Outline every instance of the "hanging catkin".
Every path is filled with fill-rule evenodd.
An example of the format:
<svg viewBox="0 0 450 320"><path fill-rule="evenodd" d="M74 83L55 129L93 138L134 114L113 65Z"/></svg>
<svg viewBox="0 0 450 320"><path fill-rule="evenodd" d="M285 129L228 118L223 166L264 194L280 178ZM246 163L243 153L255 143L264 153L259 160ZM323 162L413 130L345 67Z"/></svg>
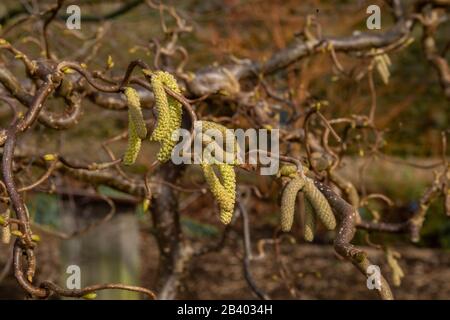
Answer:
<svg viewBox="0 0 450 320"><path fill-rule="evenodd" d="M391 63L389 56L386 54L380 54L382 55L377 55L375 58L375 66L383 82L387 85L389 82L390 74L389 67Z"/></svg>
<svg viewBox="0 0 450 320"><path fill-rule="evenodd" d="M315 222L314 210L309 201L305 196L304 201L305 216L304 229L304 237L305 241L312 242L314 238Z"/></svg>
<svg viewBox="0 0 450 320"><path fill-rule="evenodd" d="M151 83L155 99L155 103L158 117L156 126L151 136L151 140L160 142L161 147L158 153L157 157L160 162L165 162L169 160L171 156L171 153L176 143L172 138L172 134L181 127L182 113L182 104L175 99L167 95L164 86L166 86L176 93L180 93L181 92L175 79L170 73L162 71L157 71L151 74Z"/></svg>
<svg viewBox="0 0 450 320"><path fill-rule="evenodd" d="M213 165L206 163L202 163L201 166L207 183L210 188L211 192L219 204L220 212L220 219L222 223L226 224L230 223L233 215L235 202L235 197L236 181L235 172L233 166L226 164L216 164L221 175L223 183L218 178L214 170Z"/></svg>
<svg viewBox="0 0 450 320"><path fill-rule="evenodd" d="M199 121L199 124L201 124L202 132L202 141L205 146L209 147L213 146L216 147L212 150L217 150L221 153L220 158L218 154L214 154L214 159L220 162L225 162L231 164L237 164L238 157L237 157L239 150L239 145L232 131L228 128L220 124L214 122L208 121ZM220 134L222 141L222 145L219 145L215 140Z"/></svg>
<svg viewBox="0 0 450 320"><path fill-rule="evenodd" d="M297 195L299 191L303 188L305 184L305 179L297 177L289 181L284 190L282 194L281 205L281 214L280 218L282 231L287 232L291 230L293 222L295 211L295 207Z"/></svg>
<svg viewBox="0 0 450 320"><path fill-rule="evenodd" d="M330 206L328 202L321 192L317 188L314 183L312 179L305 177L305 182L304 191L306 199L310 202L317 216L321 221L327 229L331 230L335 229L336 225L336 220Z"/></svg>
<svg viewBox="0 0 450 320"><path fill-rule="evenodd" d="M200 121L202 132L202 144L207 147L214 146L213 150L221 152L221 158L217 158L219 154L210 155L206 153L207 158L201 157L201 164L206 181L210 188L212 193L219 205L220 211L220 219L222 223L227 224L231 222L233 216L236 196L236 178L233 165L236 164L238 148L237 142L232 132L225 126L209 121ZM233 144L233 148L232 152L225 152L223 145L219 145L215 140L218 136L222 136L222 142L227 144L225 145ZM216 174L214 167L218 169L221 179ZM210 131L215 129L215 133Z"/></svg>
<svg viewBox="0 0 450 320"><path fill-rule="evenodd" d="M140 139L144 139L147 134L147 130L146 125L144 121L140 103L139 93L134 89L130 87L125 87L124 93L127 99L128 111L129 115L130 115L129 119L131 123L133 123L134 128L137 135Z"/></svg>
<svg viewBox="0 0 450 320"><path fill-rule="evenodd" d="M9 207L2 216L3 216L3 220L5 221L5 225L1 227L2 233L2 243L7 244L9 244L11 239L11 234L10 225L7 223L6 223L10 216L10 212Z"/></svg>
<svg viewBox="0 0 450 320"><path fill-rule="evenodd" d="M135 162L140 150L141 146L141 138L139 138L135 129L134 124L131 118L131 115L128 115L129 119L128 136L128 142L126 151L123 158L123 163L126 165L131 165Z"/></svg>
<svg viewBox="0 0 450 320"><path fill-rule="evenodd" d="M141 139L145 138L147 134L146 126L144 121L140 104L139 95L136 90L130 87L126 87L124 91L127 100L128 110L128 141L127 148L124 155L123 160L124 165L131 165L135 162L140 151L141 145Z"/></svg>

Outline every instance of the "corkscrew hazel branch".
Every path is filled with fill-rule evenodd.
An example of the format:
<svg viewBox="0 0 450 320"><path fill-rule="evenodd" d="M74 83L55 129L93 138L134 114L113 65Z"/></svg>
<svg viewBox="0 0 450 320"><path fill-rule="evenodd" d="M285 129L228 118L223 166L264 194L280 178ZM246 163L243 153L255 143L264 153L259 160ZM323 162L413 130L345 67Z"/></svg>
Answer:
<svg viewBox="0 0 450 320"><path fill-rule="evenodd" d="M146 295L151 299L155 299L156 295L150 290L145 288L120 284L102 284L89 286L81 289L65 289L49 281L44 281L39 287L34 285L31 281L26 280L23 270L23 259L24 255L28 259L28 263L30 263L30 255L32 251L23 248L19 239L16 239L14 246L13 258L14 260L14 269L16 278L21 286L34 297L44 299L49 297L53 293L62 296L91 299L96 297L92 294L97 291L109 289L115 289L139 292Z"/></svg>
<svg viewBox="0 0 450 320"><path fill-rule="evenodd" d="M335 249L338 254L352 262L362 274L369 278L368 267L373 264L368 258L366 253L362 250L350 243L355 235L357 222L357 216L358 214L355 208L332 191L330 187L316 180L315 185L324 196L335 211L339 218L339 225L334 242ZM381 285L379 292L382 299L392 300L393 296L390 287L385 278L381 275L380 277Z"/></svg>

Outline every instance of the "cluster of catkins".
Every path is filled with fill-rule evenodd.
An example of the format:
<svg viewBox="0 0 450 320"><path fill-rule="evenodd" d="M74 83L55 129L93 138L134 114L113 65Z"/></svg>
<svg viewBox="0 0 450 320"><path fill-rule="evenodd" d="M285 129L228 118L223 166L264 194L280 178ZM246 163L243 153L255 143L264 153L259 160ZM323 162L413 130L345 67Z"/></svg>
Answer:
<svg viewBox="0 0 450 320"><path fill-rule="evenodd" d="M292 227L295 213L296 198L299 192L303 192L304 196L305 219L304 226L304 239L310 242L314 239L315 221L317 217L328 230L332 230L336 228L336 219L328 202L324 196L315 185L313 180L303 174L299 174L295 165L287 165L281 167L278 173L279 176L289 179L282 193L281 206L281 227L284 232L290 231Z"/></svg>
<svg viewBox="0 0 450 320"><path fill-rule="evenodd" d="M230 142L234 144L232 154L228 154L228 152L219 147L219 152L221 152L221 162L214 163L211 159L202 159L201 165L206 181L210 188L219 205L220 211L220 219L222 223L227 224L231 222L233 216L236 196L236 178L234 168L237 158L238 146L233 134L226 127L216 123L208 121L201 121L202 133L202 140L204 143L209 145L214 138L208 134L213 133L219 133L222 137L222 141L226 141L227 146ZM221 176L220 180L213 167L216 167ZM231 157L232 161L224 162L227 158ZM216 157L220 155L215 154Z"/></svg>
<svg viewBox="0 0 450 320"><path fill-rule="evenodd" d="M176 141L172 139L172 134L181 127L182 115L182 104L175 99L167 95L164 86L166 86L176 93L181 92L175 79L170 73L162 71L151 72L144 70L145 74L151 76L151 83L155 99L155 104L158 116L156 126L149 140L160 142L161 146L156 158L162 163L167 162L171 157L172 150L175 147ZM236 191L236 179L233 164L224 163L216 163L204 160L201 164L205 179L218 203L220 210L220 220L225 224L230 223L233 215L235 203ZM123 158L123 164L130 165L135 162L140 150L141 142L147 135L147 130L143 117L138 93L132 87L127 87L124 91L127 100L128 108L129 127L128 142L127 148ZM201 121L203 144L214 142L213 136L207 134L212 130L217 130L221 135L227 139L230 137L226 127L213 122L205 121ZM219 178L214 168L217 168L220 178ZM237 149L231 156L235 157Z"/></svg>
<svg viewBox="0 0 450 320"><path fill-rule="evenodd" d="M182 107L180 103L171 97L168 97L165 91L164 86L168 87L175 92L179 94L180 90L174 77L169 73L161 71L151 73L151 82L154 94L156 107L158 115L157 125L150 138L151 140L160 142L161 147L156 158L161 162L169 161L175 142L172 138L172 133L181 126L182 112ZM123 90L127 100L128 108L129 124L128 145L123 160L125 165L130 165L134 163L139 153L141 145L141 141L147 136L147 129L144 121L140 104L139 96L135 89L128 87Z"/></svg>
<svg viewBox="0 0 450 320"><path fill-rule="evenodd" d="M289 180L282 194L281 209L281 225L284 232L290 231L293 223L297 194L301 191L305 196L305 222L304 239L311 242L314 236L315 222L316 217L322 222L327 229L332 230L336 227L336 221L330 206L328 202L314 184L313 180L297 172L297 166L283 166L278 174ZM234 212L236 193L236 177L234 169L237 160L238 146L233 135L228 132L228 128L216 123L208 121L201 121L202 131L202 143L209 146L211 143L215 143L214 138L218 132L227 144L233 139L234 147L231 155L221 148L222 160L232 157L233 161L211 161L212 159L202 159L201 166L206 181L220 208L220 220L225 224L230 224ZM182 104L175 99L167 95L164 86L179 94L180 90L175 79L170 73L162 71L151 72L145 70L146 75L150 75L158 118L156 126L150 138L153 141L157 141L162 145L157 155L158 160L163 163L169 160L176 141L172 139L173 132L181 127L182 115ZM143 117L138 93L132 87L127 87L124 91L128 104L129 132L128 145L123 160L124 164L129 165L134 163L140 150L141 142L147 135L147 130Z"/></svg>

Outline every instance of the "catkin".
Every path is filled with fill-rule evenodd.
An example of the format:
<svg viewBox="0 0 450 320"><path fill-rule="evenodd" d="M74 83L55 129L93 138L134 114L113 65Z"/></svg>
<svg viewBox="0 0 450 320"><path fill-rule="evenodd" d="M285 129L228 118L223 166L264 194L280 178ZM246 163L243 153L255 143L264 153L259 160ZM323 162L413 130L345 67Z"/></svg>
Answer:
<svg viewBox="0 0 450 320"><path fill-rule="evenodd" d="M305 179L297 177L289 181L284 190L282 194L281 205L281 214L280 219L282 231L287 232L291 230L293 222L295 211L295 207L297 195L299 191L303 188L305 184Z"/></svg>
<svg viewBox="0 0 450 320"><path fill-rule="evenodd" d="M229 128L219 124L213 122L207 121L201 121L202 131L202 142L209 147L212 142L215 146L214 150L218 149L221 150L221 160L219 157L220 162L226 162L230 164L237 164L238 159L237 155L239 151L239 146L236 139L234 135ZM212 134L212 130L218 131L222 137L222 141L223 145L219 146L217 142L214 139L217 134ZM232 149L227 146L234 144ZM217 158L219 154L215 154L215 158ZM226 149L231 149L229 153ZM230 163L230 159L232 160Z"/></svg>
<svg viewBox="0 0 450 320"><path fill-rule="evenodd" d="M225 126L209 121L201 121L202 131L202 143L208 145L215 142L213 135L210 130L218 130L222 136L222 142L228 144L234 142L233 153L227 152L223 149L223 146L218 146L222 151L222 161L210 161L214 159L203 159L201 164L206 181L210 188L213 195L219 204L220 212L220 219L222 223L229 224L232 219L234 211L236 194L236 178L233 164L236 164L238 146L235 138L231 131ZM221 181L217 176L214 170L214 166L217 167L221 177ZM229 159L234 160L230 163L228 163ZM211 136L207 134L211 132ZM219 155L215 154L215 158Z"/></svg>
<svg viewBox="0 0 450 320"><path fill-rule="evenodd" d="M206 163L201 164L206 181L209 186L212 193L219 205L220 211L220 219L222 223L226 224L230 223L233 215L235 202L235 197L236 181L235 172L233 166L226 164L218 164L217 166L221 175L223 183L218 178L214 170L213 165Z"/></svg>
<svg viewBox="0 0 450 320"><path fill-rule="evenodd" d="M281 166L277 174L278 177L282 177L283 176L288 177L292 177L295 175L297 175L297 166L293 165L285 165Z"/></svg>
<svg viewBox="0 0 450 320"><path fill-rule="evenodd" d="M310 202L317 216L328 230L333 230L336 228L336 220L330 206L328 202L321 192L317 188L314 183L312 179L306 177L305 182L304 191L306 199Z"/></svg>
<svg viewBox="0 0 450 320"><path fill-rule="evenodd" d="M315 222L314 210L312 206L309 201L305 197L304 202L305 215L304 228L304 237L305 241L312 242L314 238Z"/></svg>
<svg viewBox="0 0 450 320"><path fill-rule="evenodd" d="M398 252L388 247L385 250L385 251L387 262L392 272L392 281L394 285L394 286L398 287L401 285L401 281L404 276L404 273L401 267L398 262L398 259L402 257L401 256Z"/></svg>
<svg viewBox="0 0 450 320"><path fill-rule="evenodd" d="M11 239L11 233L10 226L11 225L7 224L1 228L2 232L2 243L7 244L9 244ZM8 218L9 220L10 215L10 211L11 210L7 209L3 216L6 222Z"/></svg>
<svg viewBox="0 0 450 320"><path fill-rule="evenodd" d="M151 83L155 99L155 103L158 116L156 127L151 136L151 140L160 142L161 147L158 153L157 157L160 162L165 162L169 160L176 142L172 138L173 132L181 127L182 113L182 105L178 101L171 97L168 97L163 86L166 86L177 93L181 92L175 79L170 73L162 71L157 71L151 74Z"/></svg>
<svg viewBox="0 0 450 320"><path fill-rule="evenodd" d="M140 139L144 139L147 134L147 130L146 125L144 121L142 112L141 108L139 95L136 90L130 87L126 87L124 92L127 99L128 111L130 116L129 119L133 124L135 131L137 135Z"/></svg>
<svg viewBox="0 0 450 320"><path fill-rule="evenodd" d="M137 134L136 130L135 129L133 121L131 120L131 116L129 113L129 118L128 139L128 143L127 148L125 154L123 158L123 163L126 165L131 165L135 162L140 150L141 146L141 140Z"/></svg>
<svg viewBox="0 0 450 320"><path fill-rule="evenodd" d="M376 68L383 82L387 85L389 82L390 75L389 66L391 63L389 58L386 54L382 54L375 57Z"/></svg>
<svg viewBox="0 0 450 320"><path fill-rule="evenodd" d="M381 57L384 61L387 67L388 65L388 67L391 66L392 63L390 58L388 54L382 54Z"/></svg>
<svg viewBox="0 0 450 320"><path fill-rule="evenodd" d="M236 178L234 168L233 166L226 164L218 164L219 171L221 175L223 183L224 188L227 192L227 194L228 208L233 209L234 207L235 200Z"/></svg>

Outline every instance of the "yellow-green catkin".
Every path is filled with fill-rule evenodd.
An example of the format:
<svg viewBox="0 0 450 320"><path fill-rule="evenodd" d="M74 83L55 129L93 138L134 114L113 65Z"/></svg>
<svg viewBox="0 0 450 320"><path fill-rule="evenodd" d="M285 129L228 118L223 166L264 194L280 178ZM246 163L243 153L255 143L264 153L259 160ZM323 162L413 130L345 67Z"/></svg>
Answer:
<svg viewBox="0 0 450 320"><path fill-rule="evenodd" d="M310 202L317 216L328 230L334 230L336 227L336 220L333 213L331 208L328 202L324 196L317 188L314 183L312 179L308 178L305 178L305 185L303 189L305 194L305 198Z"/></svg>
<svg viewBox="0 0 450 320"><path fill-rule="evenodd" d="M137 91L130 87L126 87L124 93L127 99L128 111L130 116L129 118L130 122L132 122L137 135L140 139L144 139L147 134L147 130L145 122L143 116L141 108L139 95Z"/></svg>
<svg viewBox="0 0 450 320"><path fill-rule="evenodd" d="M312 242L314 238L315 222L314 210L312 206L309 201L305 197L304 202L305 215L304 228L304 237L305 241Z"/></svg>
<svg viewBox="0 0 450 320"><path fill-rule="evenodd" d="M399 263L398 264L398 259L402 256L396 251L388 247L385 250L386 257L388 264L391 269L392 273L392 281L394 285L394 286L398 287L401 285L401 281L404 276L404 273Z"/></svg>
<svg viewBox="0 0 450 320"><path fill-rule="evenodd" d="M202 142L208 146L213 142L217 131L221 136L223 145L217 145L218 149L222 150L221 158L221 162L225 162L231 164L237 164L238 157L237 155L239 151L239 145L232 131L228 128L220 124L214 122L208 121L201 121L202 130L203 138ZM222 149L224 145L226 150ZM218 156L216 153L215 155L216 159Z"/></svg>
<svg viewBox="0 0 450 320"><path fill-rule="evenodd" d="M156 127L151 136L151 140L160 142L161 147L158 153L157 157L160 162L165 162L169 160L171 156L171 153L176 143L172 138L173 132L181 127L182 113L182 105L175 99L167 95L164 86L166 86L176 93L180 93L181 92L175 79L170 73L162 71L157 71L151 74L151 83L153 90L158 118Z"/></svg>
<svg viewBox="0 0 450 320"><path fill-rule="evenodd" d="M219 171L222 177L223 185L225 190L227 194L227 202L223 212L221 212L220 219L224 224L230 223L233 216L235 203L236 193L236 177L234 167L230 165L226 164L218 164Z"/></svg>
<svg viewBox="0 0 450 320"><path fill-rule="evenodd" d="M222 142L226 144L227 149L231 149L228 145L233 144L233 148L228 152L223 149L223 145L214 146L214 151L222 152L220 159L216 153L213 158L203 159L201 164L206 181L210 188L213 195L219 204L220 212L220 219L222 223L229 224L232 219L234 211L236 194L236 177L233 165L237 162L238 145L232 132L225 126L209 121L201 121L202 131L202 143L209 147L210 143L214 143L217 136L222 136ZM217 168L221 178L217 177L214 167ZM217 132L210 132L214 130Z"/></svg>
<svg viewBox="0 0 450 320"><path fill-rule="evenodd" d="M303 188L305 184L305 179L297 177L289 181L284 190L282 194L281 205L281 214L280 219L282 231L287 232L291 230L293 223L295 211L295 207L297 195L299 191Z"/></svg>
<svg viewBox="0 0 450 320"><path fill-rule="evenodd" d="M221 175L222 181L216 175L213 165L206 163L201 164L206 181L209 186L212 193L219 205L220 211L220 219L222 223L229 224L233 216L235 201L236 178L234 168L233 166L226 164L218 164L217 166Z"/></svg>
<svg viewBox="0 0 450 320"><path fill-rule="evenodd" d="M7 244L9 244L11 239L11 234L10 225L8 224L4 224L6 225L1 227L2 233L2 243ZM5 222L9 219L10 215L10 211L8 208L5 213L3 215Z"/></svg>
<svg viewBox="0 0 450 320"><path fill-rule="evenodd" d="M293 177L297 175L297 166L295 165L285 165L281 166L277 174L278 177Z"/></svg>
<svg viewBox="0 0 450 320"><path fill-rule="evenodd" d="M391 62L388 55L387 54L383 54L375 57L376 68L383 82L387 85L389 82L390 74L389 67L391 64Z"/></svg>
<svg viewBox="0 0 450 320"><path fill-rule="evenodd" d="M139 138L135 129L133 121L131 119L131 115L129 115L128 141L127 149L123 158L123 163L126 165L131 165L135 162L140 150L141 146L141 138Z"/></svg>

